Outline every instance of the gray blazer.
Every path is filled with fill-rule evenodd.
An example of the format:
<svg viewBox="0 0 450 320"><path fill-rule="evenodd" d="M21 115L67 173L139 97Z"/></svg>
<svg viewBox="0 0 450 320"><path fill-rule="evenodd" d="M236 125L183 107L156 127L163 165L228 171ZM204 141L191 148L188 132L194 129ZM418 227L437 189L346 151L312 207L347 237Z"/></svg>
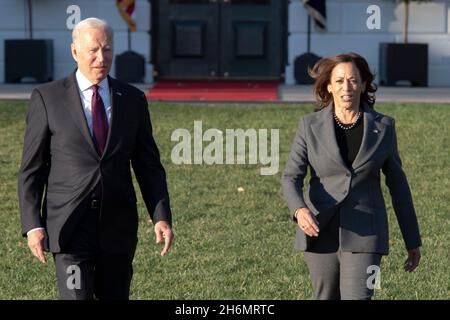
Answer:
<svg viewBox="0 0 450 320"><path fill-rule="evenodd" d="M398 153L394 119L377 112L363 104L364 131L360 149L350 169L347 167L340 154L334 131L332 107L330 106L300 119L298 129L296 133L282 179L283 193L292 216L298 208L308 207L318 220L320 230L324 228L340 207L340 244L342 251L388 254L388 242L389 238L387 213L380 185L380 168L384 173L394 209L407 249L411 249L421 246L421 241L418 224L408 183ZM296 232L295 249L308 252L314 239L306 235L297 225ZM310 170L310 179L307 191L303 195L303 186L308 166Z"/></svg>

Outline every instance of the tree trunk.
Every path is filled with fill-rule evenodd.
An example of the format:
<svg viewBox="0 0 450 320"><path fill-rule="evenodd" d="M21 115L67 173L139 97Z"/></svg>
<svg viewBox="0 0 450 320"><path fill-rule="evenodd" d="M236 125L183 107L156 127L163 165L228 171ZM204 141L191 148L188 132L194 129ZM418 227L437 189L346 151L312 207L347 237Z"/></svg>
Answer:
<svg viewBox="0 0 450 320"><path fill-rule="evenodd" d="M403 40L404 44L407 44L408 42L408 33L409 15L409 0L404 0L404 5L405 9L404 13L404 17L403 36Z"/></svg>

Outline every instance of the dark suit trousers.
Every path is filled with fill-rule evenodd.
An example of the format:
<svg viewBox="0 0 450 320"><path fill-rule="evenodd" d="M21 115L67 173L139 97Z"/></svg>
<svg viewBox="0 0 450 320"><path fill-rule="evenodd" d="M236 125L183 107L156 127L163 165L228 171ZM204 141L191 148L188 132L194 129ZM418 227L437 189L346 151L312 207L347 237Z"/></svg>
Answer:
<svg viewBox="0 0 450 320"><path fill-rule="evenodd" d="M63 252L54 254L56 270L57 282L61 300L67 300L116 299L124 300L128 299L130 286L133 273L132 264L134 254L134 250L128 254L111 254L100 249L98 238L98 223L100 210L90 207L84 213L82 220L76 228L67 245Z"/></svg>
<svg viewBox="0 0 450 320"><path fill-rule="evenodd" d="M320 230L319 237L314 239L311 248L308 252L304 252L304 257L310 273L315 297L318 300L370 300L373 295L373 290L375 283L375 270L379 271L381 254L371 253L342 252L339 245L339 210L323 230Z"/></svg>

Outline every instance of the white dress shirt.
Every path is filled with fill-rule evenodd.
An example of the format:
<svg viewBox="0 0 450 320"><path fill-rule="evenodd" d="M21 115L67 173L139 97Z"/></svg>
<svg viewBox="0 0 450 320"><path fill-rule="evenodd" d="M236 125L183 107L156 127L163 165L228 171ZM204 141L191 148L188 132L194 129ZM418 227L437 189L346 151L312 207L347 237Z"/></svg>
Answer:
<svg viewBox="0 0 450 320"><path fill-rule="evenodd" d="M76 78L83 109L91 135L93 135L92 120L92 106L93 84L83 75L79 69L76 72ZM110 92L109 87L108 78L104 78L98 85L99 86L98 91L103 101L104 106L107 117L108 125L110 124L111 120L111 112L112 108L110 102ZM41 227L37 227L39 228L34 228L28 231L27 235L36 230L45 229Z"/></svg>
<svg viewBox="0 0 450 320"><path fill-rule="evenodd" d="M92 89L93 84L83 75L79 69L76 72L76 78L79 90L81 100L84 112L91 135L93 135L92 120L92 103L93 87ZM98 91L103 101L104 106L107 117L108 125L110 124L111 118L111 114L110 93L108 81L108 78L104 78L98 85L99 86Z"/></svg>

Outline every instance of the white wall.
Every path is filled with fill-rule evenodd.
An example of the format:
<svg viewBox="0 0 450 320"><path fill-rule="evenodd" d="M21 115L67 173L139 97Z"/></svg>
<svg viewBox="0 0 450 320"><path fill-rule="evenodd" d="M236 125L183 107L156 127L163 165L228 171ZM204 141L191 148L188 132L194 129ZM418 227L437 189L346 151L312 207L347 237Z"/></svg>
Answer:
<svg viewBox="0 0 450 320"><path fill-rule="evenodd" d="M382 0L327 0L327 16L328 30L324 33L316 32L315 28L312 28L311 41L311 51L320 56L334 55L343 52L354 51L363 55L368 61L373 71L378 74L379 42L403 42L402 32L404 11L402 5L397 5L394 1ZM409 42L417 42L428 43L429 65L429 86L450 86L450 0L436 0L432 2L419 4L415 3L410 4ZM289 6L289 28L290 34L288 42L288 60L289 64L286 69L286 84L295 84L293 62L297 56L307 51L307 39L306 35L307 27L307 19L306 12L300 0L292 0ZM378 5L381 10L381 30L369 30L366 25L366 21L369 16L366 12L368 5Z"/></svg>
<svg viewBox="0 0 450 320"><path fill-rule="evenodd" d="M374 72L378 74L378 46L380 42L402 42L402 34L403 8L392 1L386 0L327 0L328 32L319 34L312 27L311 50L320 56L326 56L348 51L355 51L365 56ZM52 38L54 46L54 79L62 78L73 70L75 65L70 54L71 31L66 26L67 15L66 10L69 5L76 4L81 8L81 20L90 16L96 16L107 20L115 31L115 53L119 54L127 49L127 26L120 16L113 0L33 0L33 12L34 38ZM411 4L409 42L425 42L429 44L429 86L450 86L450 0L435 0L431 3ZM0 82L4 82L4 39L19 39L26 38L27 11L26 0L0 0ZM286 83L292 85L295 81L293 75L293 62L296 56L306 52L306 13L300 0L292 0L289 6L288 66L286 68ZM146 0L137 0L134 15L138 28L137 32L132 33L132 49L145 57L149 63L151 48L151 36L147 33L151 26L151 12L150 3ZM366 19L370 16L366 12L367 7L373 3L381 8L381 30L369 30L366 26ZM152 82L152 65L146 63L146 83ZM112 74L116 74L113 65Z"/></svg>
<svg viewBox="0 0 450 320"><path fill-rule="evenodd" d="M120 15L115 5L115 0L32 0L33 16L33 39L53 39L54 53L54 78L58 79L65 76L75 69L75 63L70 53L71 31L66 26L66 20L70 17L66 12L68 6L75 4L80 7L81 19L93 16L106 20L114 30L115 54L119 54L127 50L127 25ZM28 23L28 9L26 0L0 0L0 82L4 82L4 39L27 39L26 31ZM146 0L137 0L133 16L137 24L137 31L131 34L131 49L143 55L149 63L151 48L151 38L148 32L151 27L151 18L150 3ZM152 66L146 63L146 82L152 82ZM115 74L114 63L110 74ZM29 58L32 59L32 53Z"/></svg>

